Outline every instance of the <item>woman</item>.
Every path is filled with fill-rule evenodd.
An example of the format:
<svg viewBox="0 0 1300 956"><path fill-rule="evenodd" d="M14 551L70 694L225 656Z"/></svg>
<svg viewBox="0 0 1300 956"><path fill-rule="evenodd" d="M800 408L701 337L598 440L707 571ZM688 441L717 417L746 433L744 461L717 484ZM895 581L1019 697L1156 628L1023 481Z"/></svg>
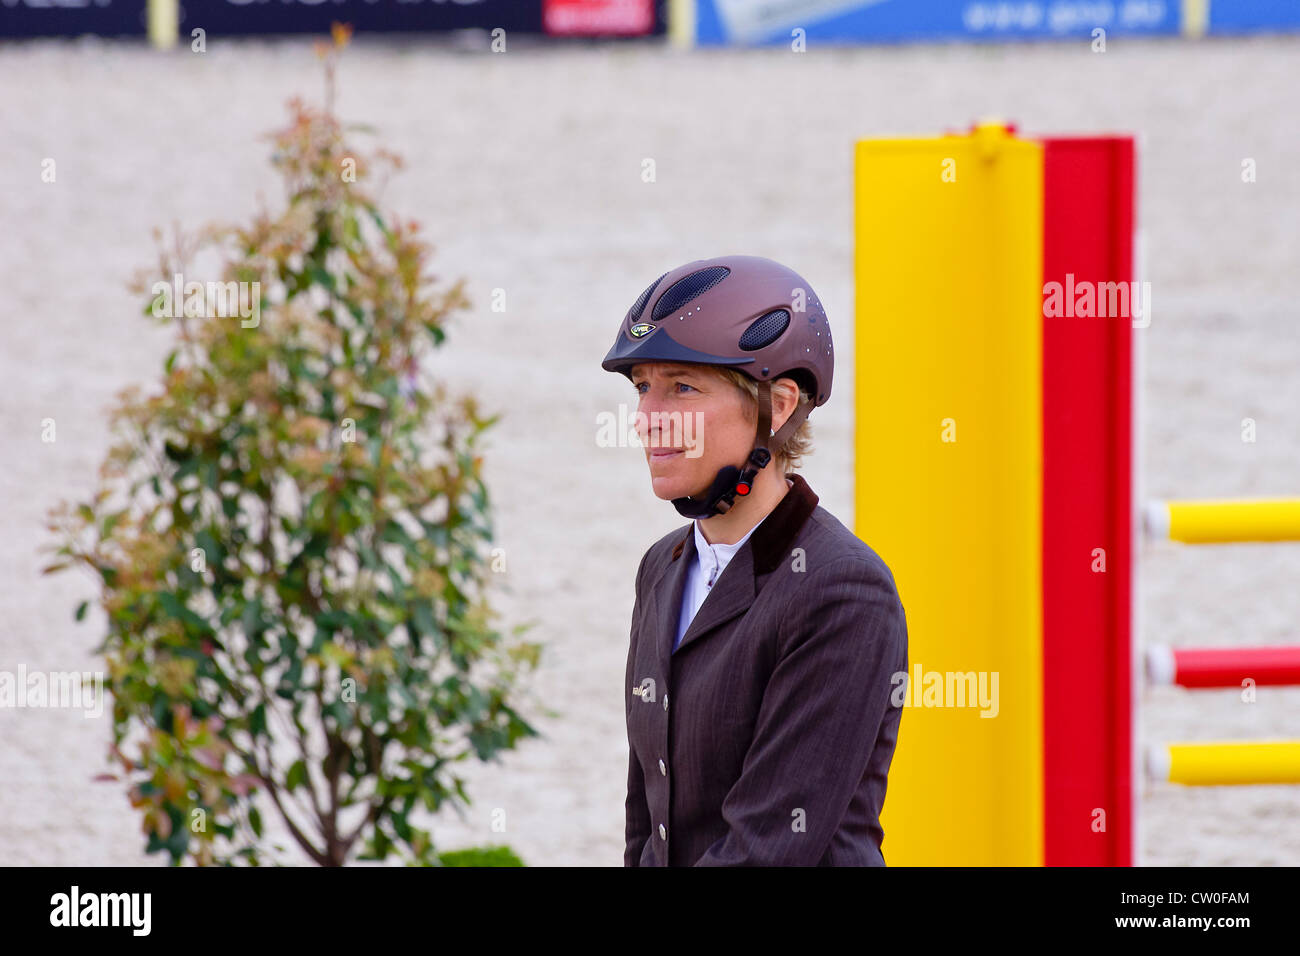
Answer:
<svg viewBox="0 0 1300 956"><path fill-rule="evenodd" d="M890 570L877 554L824 508L802 477L786 471L807 448L807 414L830 397L833 365L830 329L818 299L799 275L771 260L746 255L694 261L659 277L633 304L602 367L629 376L639 396L638 421L655 494L695 521L652 544L638 568L626 677L629 757L625 866L703 865L884 865L880 816L901 714L891 702L894 675L907 676L906 618Z"/></svg>

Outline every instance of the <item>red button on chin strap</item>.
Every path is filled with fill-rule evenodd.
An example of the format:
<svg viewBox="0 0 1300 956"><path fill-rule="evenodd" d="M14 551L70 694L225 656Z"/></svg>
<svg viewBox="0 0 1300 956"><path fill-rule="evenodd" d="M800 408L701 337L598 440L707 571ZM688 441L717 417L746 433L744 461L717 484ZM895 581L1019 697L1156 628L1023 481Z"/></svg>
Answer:
<svg viewBox="0 0 1300 956"><path fill-rule="evenodd" d="M748 495L751 487L746 483L737 483L736 489L737 493L742 496Z"/></svg>

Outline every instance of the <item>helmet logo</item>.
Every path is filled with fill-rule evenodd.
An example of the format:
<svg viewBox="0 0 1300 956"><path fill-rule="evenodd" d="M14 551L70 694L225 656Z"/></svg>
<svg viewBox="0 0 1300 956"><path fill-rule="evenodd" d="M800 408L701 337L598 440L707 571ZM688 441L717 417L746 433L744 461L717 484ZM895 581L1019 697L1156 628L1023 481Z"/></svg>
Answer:
<svg viewBox="0 0 1300 956"><path fill-rule="evenodd" d="M658 327L654 324L644 323L639 323L632 326L629 330L630 335L634 338L642 338Z"/></svg>

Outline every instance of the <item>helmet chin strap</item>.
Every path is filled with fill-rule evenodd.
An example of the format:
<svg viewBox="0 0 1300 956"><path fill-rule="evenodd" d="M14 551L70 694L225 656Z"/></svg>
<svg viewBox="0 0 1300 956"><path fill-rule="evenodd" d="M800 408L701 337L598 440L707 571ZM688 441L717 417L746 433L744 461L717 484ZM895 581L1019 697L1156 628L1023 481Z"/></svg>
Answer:
<svg viewBox="0 0 1300 956"><path fill-rule="evenodd" d="M742 468L728 465L719 470L707 491L699 496L686 496L672 499L672 503L683 517L700 519L727 513L731 508L737 495L744 497L750 493L757 473L769 463L772 457L769 445L779 450L789 437L807 417L813 407L813 401L801 401L781 428L772 434L771 426L771 389L769 381L758 382L758 405L759 409L754 446Z"/></svg>

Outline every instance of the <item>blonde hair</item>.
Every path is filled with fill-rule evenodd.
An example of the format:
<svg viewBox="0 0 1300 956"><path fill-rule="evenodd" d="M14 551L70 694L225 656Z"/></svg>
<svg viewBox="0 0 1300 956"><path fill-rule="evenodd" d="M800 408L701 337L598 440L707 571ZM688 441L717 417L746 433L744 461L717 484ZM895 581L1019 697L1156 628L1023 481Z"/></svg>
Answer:
<svg viewBox="0 0 1300 956"><path fill-rule="evenodd" d="M802 457L813 450L811 424L806 418L774 456L778 472L783 475L800 468ZM723 378L730 381L748 396L747 409L747 418L756 423L758 412L758 382L746 374L726 366L710 366ZM811 401L812 397L801 382L799 384L800 401Z"/></svg>

